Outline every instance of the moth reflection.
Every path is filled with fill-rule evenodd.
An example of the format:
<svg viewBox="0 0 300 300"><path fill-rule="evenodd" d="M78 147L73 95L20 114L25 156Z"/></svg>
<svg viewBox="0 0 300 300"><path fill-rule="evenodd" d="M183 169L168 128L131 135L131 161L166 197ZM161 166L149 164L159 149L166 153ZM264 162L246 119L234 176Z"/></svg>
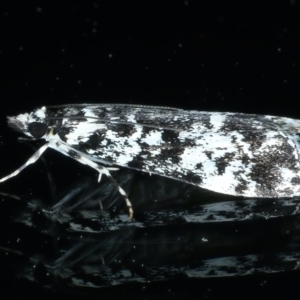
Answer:
<svg viewBox="0 0 300 300"><path fill-rule="evenodd" d="M188 278L199 278L233 276L290 271L298 269L300 256L299 247L298 199L246 199L211 193L189 185L161 177L155 176L141 175L132 171L124 170L116 174L118 182L130 197L136 211L134 223L128 221L126 205L111 181L105 179L99 185L94 177L82 178L57 196L57 200L47 205L41 199L26 199L10 195L3 196L2 211L10 212L2 216L5 220L6 228L1 249L2 266L13 276L22 277L38 283L47 288L58 288L87 287L94 288L112 286L134 282L158 281L167 280L181 276Z"/></svg>

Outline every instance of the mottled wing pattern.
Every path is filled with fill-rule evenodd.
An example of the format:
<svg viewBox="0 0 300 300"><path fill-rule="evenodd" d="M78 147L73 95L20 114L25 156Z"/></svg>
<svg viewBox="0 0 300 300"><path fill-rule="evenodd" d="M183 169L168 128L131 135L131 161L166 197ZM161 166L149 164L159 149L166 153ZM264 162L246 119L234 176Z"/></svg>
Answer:
<svg viewBox="0 0 300 300"><path fill-rule="evenodd" d="M46 117L59 125L58 133L61 139L73 148L85 154L92 160L113 165L121 166L168 177L193 184L207 189L222 193L252 197L283 197L300 195L300 179L299 146L298 135L300 124L298 120L279 117L233 113L188 111L171 108L112 104L94 105L83 104L75 106L53 107L47 108Z"/></svg>

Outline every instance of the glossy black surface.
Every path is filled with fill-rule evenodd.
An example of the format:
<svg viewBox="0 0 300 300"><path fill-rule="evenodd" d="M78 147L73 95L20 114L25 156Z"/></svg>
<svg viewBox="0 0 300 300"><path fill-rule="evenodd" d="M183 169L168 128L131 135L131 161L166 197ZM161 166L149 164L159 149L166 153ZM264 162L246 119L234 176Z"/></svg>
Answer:
<svg viewBox="0 0 300 300"><path fill-rule="evenodd" d="M128 1L115 3L110 1L74 1L62 4L38 2L2 5L0 12L1 31L0 36L0 97L1 101L0 118L0 177L5 176L20 166L34 151L30 146L17 142L18 134L7 127L6 116L27 112L39 106L72 103L113 102L168 106L209 111L225 111L286 116L299 119L299 48L300 26L299 19L300 7L297 1L282 1L266 4L249 1L234 5L223 2L203 2L191 1ZM32 283L12 276L13 271L24 266L24 262L14 255L1 251L0 286L1 299L13 299L20 294L29 296L38 295L51 299L92 298L153 299L211 299L251 297L281 297L285 299L297 295L300 277L299 272L281 272L277 274L261 274L249 276L206 279L190 279L181 276L162 281L140 284L136 282L94 290L65 288L63 284L47 290L43 286L50 284L42 266L36 269L35 273L40 282ZM39 162L25 170L16 177L0 184L0 191L31 200L38 199L48 206L52 198L84 175L95 176L94 171L48 149L44 157L54 179L50 188L45 167ZM13 204L8 204L8 198L1 197L1 245L32 254L47 252L41 260L54 254L51 235L40 232L48 228L47 222L38 214L33 215L37 230L18 225L13 222L19 201L11 199ZM272 240L275 250L285 246L291 236L283 234L286 228L290 229L291 223L277 224L284 231L274 230L282 239L272 239L268 221L266 225L252 224L243 228L257 239L256 245ZM238 240L236 248L225 242L223 248L213 247L213 251L244 251L242 241ZM181 204L171 202L166 207L182 208ZM177 224L178 231L172 233L176 235L182 228ZM273 248L269 241L265 248ZM240 238L248 238L245 232ZM42 144L37 141L36 148ZM298 247L296 242L291 247Z"/></svg>

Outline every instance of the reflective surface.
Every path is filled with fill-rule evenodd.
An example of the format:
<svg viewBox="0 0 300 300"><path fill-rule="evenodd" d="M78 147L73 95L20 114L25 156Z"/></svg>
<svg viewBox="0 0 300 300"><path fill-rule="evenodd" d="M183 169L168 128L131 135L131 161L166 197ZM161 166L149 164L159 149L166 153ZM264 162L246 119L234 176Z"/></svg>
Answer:
<svg viewBox="0 0 300 300"><path fill-rule="evenodd" d="M217 194L175 181L156 176L125 170L115 172L115 178L127 192L133 204L135 219L132 223L128 219L126 205L112 183L105 178L98 184L95 176L83 177L67 186L63 191L57 191L48 202L43 199L2 194L1 211L5 212L1 218L3 220L1 252L1 262L10 278L21 278L47 290L71 294L84 287L87 294L94 294L97 288L116 289L133 284L141 288L146 285L180 281L202 280L206 278L218 278L244 276L252 277L281 272L293 271L299 268L300 257L298 207L298 200L245 199ZM55 179L50 179L50 187L54 188Z"/></svg>

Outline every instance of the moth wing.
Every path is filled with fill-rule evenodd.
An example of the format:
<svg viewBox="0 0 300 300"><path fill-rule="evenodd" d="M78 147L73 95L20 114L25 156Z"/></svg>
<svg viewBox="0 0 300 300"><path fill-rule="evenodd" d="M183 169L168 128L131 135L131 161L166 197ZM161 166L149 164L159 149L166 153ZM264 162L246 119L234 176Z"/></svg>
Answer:
<svg viewBox="0 0 300 300"><path fill-rule="evenodd" d="M71 146L84 153L94 160L156 174L186 182L221 193L251 197L279 197L294 196L300 194L300 182L299 145L296 138L299 126L299 121L287 118L229 113L218 113L187 111L177 109L128 106L92 106L84 108L73 108L74 112L81 113L87 119L78 122L74 128L65 137L66 142ZM70 128L75 120L71 118L65 118L64 125Z"/></svg>

